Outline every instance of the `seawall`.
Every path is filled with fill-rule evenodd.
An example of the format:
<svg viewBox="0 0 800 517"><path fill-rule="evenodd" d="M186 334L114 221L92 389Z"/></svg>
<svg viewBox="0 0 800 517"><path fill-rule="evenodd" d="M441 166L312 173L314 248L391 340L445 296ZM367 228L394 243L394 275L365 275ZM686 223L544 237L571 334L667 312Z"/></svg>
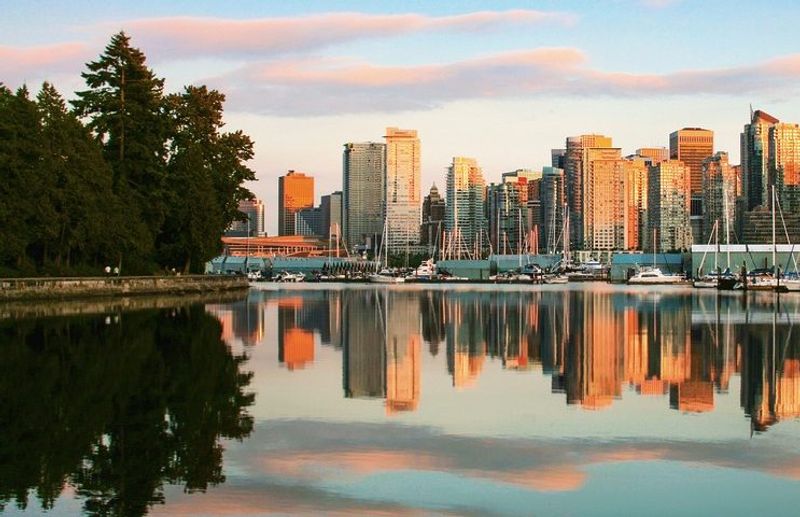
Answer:
<svg viewBox="0 0 800 517"><path fill-rule="evenodd" d="M0 279L0 301L66 299L73 298L131 296L141 295L202 293L244 290L248 288L247 278L242 276L224 276L187 275L181 276L95 277L55 278L8 278Z"/></svg>

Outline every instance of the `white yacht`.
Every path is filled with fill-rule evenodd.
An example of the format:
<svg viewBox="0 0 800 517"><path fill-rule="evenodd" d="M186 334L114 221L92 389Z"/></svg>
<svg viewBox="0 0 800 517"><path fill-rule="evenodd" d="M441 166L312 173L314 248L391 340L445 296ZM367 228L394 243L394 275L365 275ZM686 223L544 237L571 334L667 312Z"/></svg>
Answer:
<svg viewBox="0 0 800 517"><path fill-rule="evenodd" d="M685 278L681 275L663 273L659 268L655 267L651 268L642 269L628 280L628 283L634 285L663 285L678 284L684 282Z"/></svg>
<svg viewBox="0 0 800 517"><path fill-rule="evenodd" d="M382 270L369 276L369 281L372 283L388 284L392 284L405 283L405 277L395 275L393 272L387 269L382 269Z"/></svg>

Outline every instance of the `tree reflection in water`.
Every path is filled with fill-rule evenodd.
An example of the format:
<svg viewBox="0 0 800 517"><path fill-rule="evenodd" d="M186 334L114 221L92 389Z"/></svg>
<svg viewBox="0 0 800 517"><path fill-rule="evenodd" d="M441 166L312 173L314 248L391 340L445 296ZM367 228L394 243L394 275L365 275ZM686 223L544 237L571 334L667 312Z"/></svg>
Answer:
<svg viewBox="0 0 800 517"><path fill-rule="evenodd" d="M254 403L254 396L246 391L253 375L242 370L247 355L235 355L221 338L221 323L205 312L203 306L124 313L109 319L103 316L0 321L0 508L12 501L24 509L33 490L42 507L49 509L67 484L83 499L84 511L94 514L144 514L151 505L164 502L163 484L183 484L185 491L201 491L226 480L222 470L223 446L220 439L243 439L251 433L254 424L246 409Z"/></svg>

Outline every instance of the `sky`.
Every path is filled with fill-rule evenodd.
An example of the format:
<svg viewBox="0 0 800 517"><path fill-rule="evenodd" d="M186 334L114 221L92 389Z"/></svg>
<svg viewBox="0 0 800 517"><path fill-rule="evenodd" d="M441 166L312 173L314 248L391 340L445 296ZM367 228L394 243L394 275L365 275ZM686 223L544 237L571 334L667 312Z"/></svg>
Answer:
<svg viewBox="0 0 800 517"><path fill-rule="evenodd" d="M759 3L733 0L439 1L271 1L139 0L135 2L85 0L80 2L0 0L0 81L12 89L27 83L33 90L48 79L68 98L84 87L80 75L86 63L97 58L113 34L124 29L171 92L190 84L206 84L226 94L226 130L243 130L255 140L256 157L251 164L259 180L249 186L268 206L267 231L277 231L277 178L291 168L316 177L316 198L341 188L342 145L347 142L380 141L388 125L420 131L423 195L433 181L443 188L446 168L454 156L476 157L488 182L497 182L504 171L549 166L551 148L563 147L566 136L593 133L607 134L626 155L640 147L668 146L668 133L682 127L704 127L715 131L715 149L730 152L731 163L739 163L738 139L751 105L787 122L800 122L800 42L795 35L800 3L790 0L774 0L766 8Z"/></svg>

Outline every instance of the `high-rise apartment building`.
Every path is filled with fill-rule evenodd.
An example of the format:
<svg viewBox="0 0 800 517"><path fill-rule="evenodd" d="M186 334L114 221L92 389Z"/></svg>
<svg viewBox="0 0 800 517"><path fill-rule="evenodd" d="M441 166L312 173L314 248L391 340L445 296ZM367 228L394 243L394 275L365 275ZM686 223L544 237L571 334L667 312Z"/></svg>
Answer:
<svg viewBox="0 0 800 517"><path fill-rule="evenodd" d="M646 157L639 156L631 158L626 158L623 165L625 178L625 250L642 250L647 239L647 217L648 165L654 162L654 157ZM656 163L662 160L655 160Z"/></svg>
<svg viewBox="0 0 800 517"><path fill-rule="evenodd" d="M295 235L295 214L300 209L313 207L314 199L314 178L301 172L291 170L284 176L279 177L278 231L280 236L289 235Z"/></svg>
<svg viewBox="0 0 800 517"><path fill-rule="evenodd" d="M440 244L440 239L441 233L444 229L444 225L446 206L445 200L440 194L435 184L431 188L428 195L424 199L422 207L421 244L429 246Z"/></svg>
<svg viewBox="0 0 800 517"><path fill-rule="evenodd" d="M585 154L591 148L610 148L612 144L612 138L601 135L591 134L567 138L564 159L564 164L566 191L566 198L569 208L571 249L584 249L584 186L588 165Z"/></svg>
<svg viewBox="0 0 800 517"><path fill-rule="evenodd" d="M554 253L559 249L564 250L564 233L565 213L564 209L565 203L565 186L563 169L552 167L544 167L542 172L541 189L540 187L541 226L539 240L539 248L546 253Z"/></svg>
<svg viewBox="0 0 800 517"><path fill-rule="evenodd" d="M332 237L338 240L343 236L342 231L342 219L343 193L339 190L328 195L322 196L320 206L322 214L322 221L321 226L322 230L322 234L325 238Z"/></svg>
<svg viewBox="0 0 800 517"><path fill-rule="evenodd" d="M625 178L624 161L619 148L589 148L584 151L585 166L583 215L584 235L584 248L592 250L625 250L625 224L626 220L625 205Z"/></svg>
<svg viewBox="0 0 800 517"><path fill-rule="evenodd" d="M682 161L690 169L690 188L691 194L702 194L702 169L703 161L714 154L714 133L710 130L699 128L684 128L670 134L670 159Z"/></svg>
<svg viewBox="0 0 800 517"><path fill-rule="evenodd" d="M750 123L745 125L740 137L740 142L743 195L746 200L746 209L751 210L759 206L768 206L770 197L768 192L770 183L769 174L769 129L780 121L778 119L760 110L752 111Z"/></svg>
<svg viewBox="0 0 800 517"><path fill-rule="evenodd" d="M703 209L702 202L703 198L702 189L703 184L702 171L703 161L714 154L713 131L700 128L684 128L670 134L670 159L682 161L690 169L690 221L693 243L698 244L702 243L703 227Z"/></svg>
<svg viewBox="0 0 800 517"><path fill-rule="evenodd" d="M294 227L295 235L299 235L323 237L324 233L323 226L323 213L321 207L311 207L298 210L295 214L295 220Z"/></svg>
<svg viewBox="0 0 800 517"><path fill-rule="evenodd" d="M782 210L793 212L800 211L800 125L787 123L775 123L769 130L769 170L777 189Z"/></svg>
<svg viewBox="0 0 800 517"><path fill-rule="evenodd" d="M551 149L551 166L555 168L559 168L563 169L566 157L566 149Z"/></svg>
<svg viewBox="0 0 800 517"><path fill-rule="evenodd" d="M421 192L420 141L416 131L387 127L386 136L385 214L388 236L384 236L390 249L404 246L408 244L415 244L419 243Z"/></svg>
<svg viewBox="0 0 800 517"><path fill-rule="evenodd" d="M703 242L709 242L714 226L718 221L718 232L717 237L720 243L725 243L726 227L730 230L734 230L736 201L738 196L736 170L729 164L727 152L717 152L714 156L707 158L703 165L703 185L704 227ZM734 242L732 237L730 243Z"/></svg>
<svg viewBox="0 0 800 517"><path fill-rule="evenodd" d="M648 212L649 238L656 241L655 251L651 242L644 247L657 252L664 252L687 249L691 244L691 230L689 220L690 198L690 183L691 179L689 167L677 160L668 160L649 167L648 182Z"/></svg>
<svg viewBox="0 0 800 517"><path fill-rule="evenodd" d="M342 201L343 235L347 245L351 247L361 244L365 244L371 247L383 231L384 221L385 172L386 160L386 145L382 143L368 142L364 143L348 143L344 145L343 160L343 182Z"/></svg>
<svg viewBox="0 0 800 517"><path fill-rule="evenodd" d="M234 221L226 232L227 236L266 236L265 221L265 210L263 202L256 198L249 200L241 200L237 209L246 216L246 220Z"/></svg>
<svg viewBox="0 0 800 517"><path fill-rule="evenodd" d="M481 250L476 249L479 241L484 242L486 223L484 215L484 207L486 192L486 187L482 172L475 159L463 157L454 157L451 165L448 169L447 182L445 228L448 232L452 245L449 252L455 256L463 256L479 254Z"/></svg>

